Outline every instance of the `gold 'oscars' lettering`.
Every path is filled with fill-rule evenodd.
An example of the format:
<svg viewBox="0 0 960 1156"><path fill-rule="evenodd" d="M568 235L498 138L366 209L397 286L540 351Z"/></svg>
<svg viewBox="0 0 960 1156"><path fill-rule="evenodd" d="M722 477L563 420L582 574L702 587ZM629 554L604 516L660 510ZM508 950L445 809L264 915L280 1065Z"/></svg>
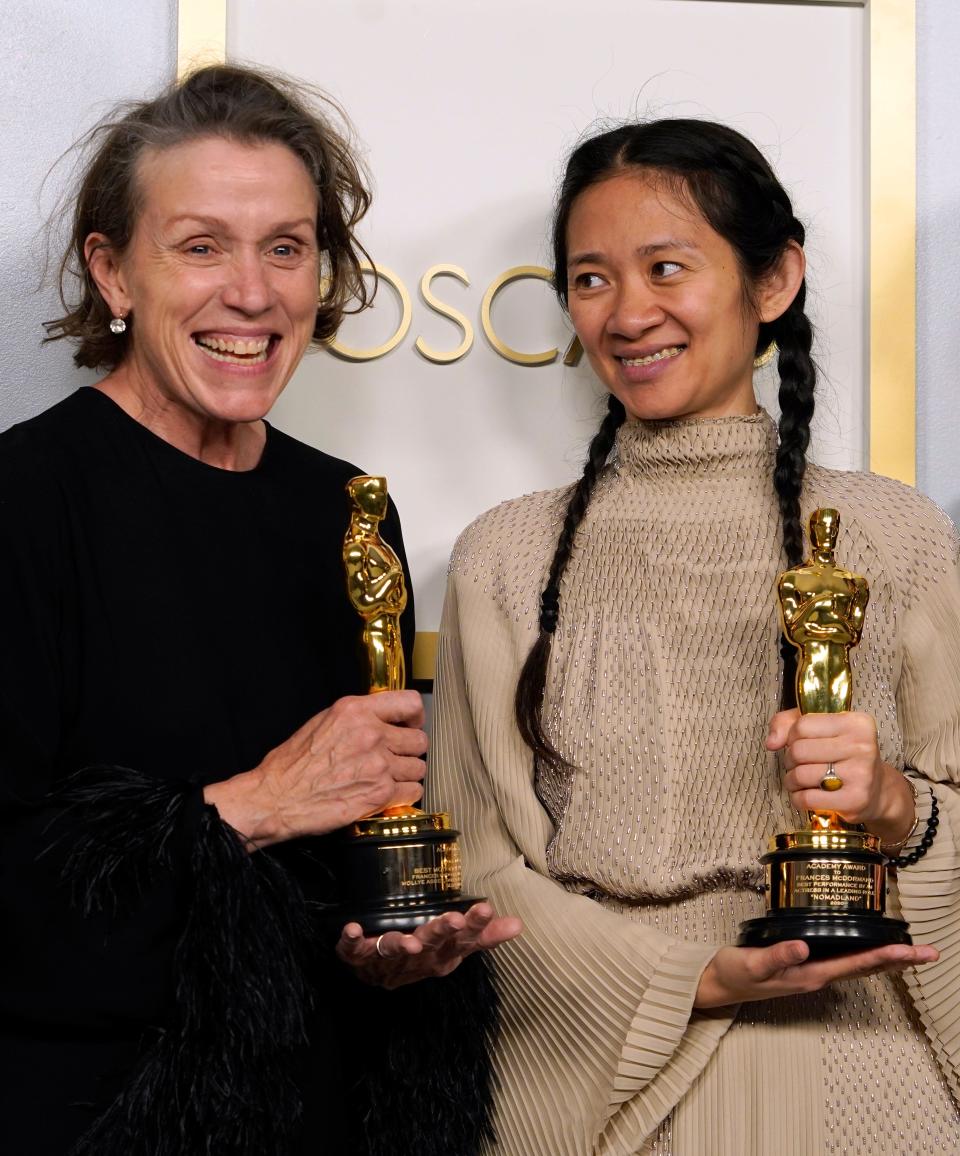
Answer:
<svg viewBox="0 0 960 1156"><path fill-rule="evenodd" d="M368 262L361 262L361 269L366 274L376 273L378 279L389 284L398 297L401 307L401 315L399 323L393 335L382 344L370 349L356 349L344 345L335 338L326 344L326 348L340 359L351 362L363 362L377 359L387 354L402 342L408 331L412 320L412 303L405 285L396 273L382 265L373 266Z"/></svg>
<svg viewBox="0 0 960 1156"><path fill-rule="evenodd" d="M427 305L435 312L448 318L463 330L463 338L455 349L448 351L440 351L427 344L422 336L418 336L415 343L416 350L426 359L437 364L447 364L457 361L468 353L474 341L474 331L472 325L462 313L448 304L439 300L432 291L431 282L435 277L445 275L455 277L468 287L470 283L467 273L460 267L452 264L437 264L430 267L424 274L420 282L420 292Z"/></svg>
<svg viewBox="0 0 960 1156"><path fill-rule="evenodd" d="M481 323L484 333L495 352L512 363L524 366L538 366L553 363L560 352L556 347L538 352L525 352L512 348L495 331L492 319L492 304L502 290L515 281L529 279L552 283L552 272L543 266L524 265L512 267L498 276L485 291L481 306ZM437 364L450 364L463 358L472 348L475 335L473 325L463 313L437 297L432 290L432 281L439 276L453 276L469 287L469 277L465 270L453 264L442 263L431 266L420 280L420 291L426 305L435 312L449 319L463 331L462 341L453 349L445 351L434 348L420 335L416 339L415 348L426 359ZM390 286L400 303L400 318L392 335L381 344L368 348L356 348L347 345L335 337L326 342L325 348L339 359L350 362L366 362L381 358L396 348L406 337L412 323L412 305L409 293L402 279L392 270L385 266L364 261L360 267L365 275L373 275ZM574 334L564 351L563 364L571 368L581 361L583 350L578 338Z"/></svg>
<svg viewBox="0 0 960 1156"><path fill-rule="evenodd" d="M510 268L494 280L488 288L483 299L481 309L481 321L484 332L491 345L502 357L516 364L530 366L550 364L558 357L558 348L532 353L526 353L516 350L509 346L498 337L492 324L491 313L493 301L501 290L514 281L525 279L538 279L552 284L552 272L543 266L525 265Z"/></svg>

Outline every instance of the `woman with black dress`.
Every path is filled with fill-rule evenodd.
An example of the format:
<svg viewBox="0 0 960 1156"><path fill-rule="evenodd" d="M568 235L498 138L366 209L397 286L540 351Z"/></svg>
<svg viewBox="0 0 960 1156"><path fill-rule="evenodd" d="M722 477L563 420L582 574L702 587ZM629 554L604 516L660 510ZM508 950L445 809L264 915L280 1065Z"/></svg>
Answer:
<svg viewBox="0 0 960 1156"><path fill-rule="evenodd" d="M335 945L317 946L315 906L333 900L321 837L366 814L420 799L426 746L420 697L410 690L367 696L357 643L359 623L347 600L340 551L348 514L343 484L359 470L273 430L263 419L310 344L332 335L351 296L366 303L354 230L369 200L348 146L328 116L292 84L248 69L209 67L97 129L79 188L64 275L80 292L50 336L77 340L76 363L108 370L103 379L0 437L0 531L3 541L0 667L0 888L6 947L0 958L0 1093L5 1151L21 1154L241 1154L382 1151L410 1143L409 1120L379 1121L378 1106L392 1113L401 1068L418 1091L418 1005L483 989L483 977L465 968L466 986L438 980L467 956L517 934L518 921L495 918L488 904L374 941L350 923ZM435 1123L414 1100L408 1106L428 1134L420 1151L471 1150L484 1133L486 1032L458 1005L453 1070L470 1082ZM403 1025L393 1040L371 1046L370 1013ZM426 978L417 996L379 991ZM393 509L384 536L403 549Z"/></svg>

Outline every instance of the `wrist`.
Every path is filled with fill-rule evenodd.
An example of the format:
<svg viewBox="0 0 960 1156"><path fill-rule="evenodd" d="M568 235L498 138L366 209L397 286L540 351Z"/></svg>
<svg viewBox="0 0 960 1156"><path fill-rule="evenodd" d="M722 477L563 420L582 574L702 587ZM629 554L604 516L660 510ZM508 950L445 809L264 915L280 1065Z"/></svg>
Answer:
<svg viewBox="0 0 960 1156"><path fill-rule="evenodd" d="M258 767L251 771L238 774L226 780L207 785L203 791L205 802L216 809L222 821L235 830L253 850L263 848L291 837L281 826L272 797L264 790L264 777Z"/></svg>
<svg viewBox="0 0 960 1156"><path fill-rule="evenodd" d="M885 763L887 785L883 795L887 802L886 806L872 823L866 822L867 829L873 834L879 837L883 848L901 846L909 839L915 830L918 820L918 813L915 790L903 773L890 765Z"/></svg>

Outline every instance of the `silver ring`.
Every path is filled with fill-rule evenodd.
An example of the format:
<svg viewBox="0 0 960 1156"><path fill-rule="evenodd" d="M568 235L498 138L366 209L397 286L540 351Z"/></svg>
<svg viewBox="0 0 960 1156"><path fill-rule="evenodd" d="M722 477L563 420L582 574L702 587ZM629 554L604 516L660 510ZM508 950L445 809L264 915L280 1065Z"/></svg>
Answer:
<svg viewBox="0 0 960 1156"><path fill-rule="evenodd" d="M384 958L384 959L389 958L382 950L382 942L385 933L377 937L375 944L375 949L379 957Z"/></svg>
<svg viewBox="0 0 960 1156"><path fill-rule="evenodd" d="M839 790L843 787L843 780L836 774L834 762L830 761L827 765L826 773L820 782L820 788L825 791L831 792Z"/></svg>

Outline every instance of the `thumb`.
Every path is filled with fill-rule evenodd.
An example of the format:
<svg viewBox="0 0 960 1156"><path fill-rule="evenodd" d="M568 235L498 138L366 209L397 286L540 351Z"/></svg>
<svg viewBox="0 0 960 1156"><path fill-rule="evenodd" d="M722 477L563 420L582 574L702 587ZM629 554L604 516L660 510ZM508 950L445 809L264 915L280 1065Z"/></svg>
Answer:
<svg viewBox="0 0 960 1156"><path fill-rule="evenodd" d="M806 961L809 956L809 947L801 940L789 940L774 944L768 948L761 949L762 955L758 972L757 978L763 980L768 979L787 968L798 965Z"/></svg>
<svg viewBox="0 0 960 1156"><path fill-rule="evenodd" d="M796 708L789 710L781 711L774 715L770 721L768 733L765 740L765 745L768 750L775 751L782 749L786 744L790 731L800 717L800 711Z"/></svg>

